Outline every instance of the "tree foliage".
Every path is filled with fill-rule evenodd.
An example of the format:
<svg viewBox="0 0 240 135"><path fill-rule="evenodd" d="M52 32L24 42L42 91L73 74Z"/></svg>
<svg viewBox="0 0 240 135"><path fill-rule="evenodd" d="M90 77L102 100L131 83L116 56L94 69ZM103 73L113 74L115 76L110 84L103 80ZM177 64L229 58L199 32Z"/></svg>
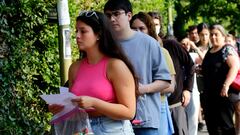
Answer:
<svg viewBox="0 0 240 135"><path fill-rule="evenodd" d="M220 24L224 26L228 31L234 31L239 34L240 30L240 21L239 17L240 13L240 0L188 0L190 1L184 0L175 0L175 9L177 13L177 17L175 19L174 27L176 37L180 37L184 36L185 31L183 30L186 30L187 26L195 24L196 25L202 22L205 22L211 25L212 24Z"/></svg>

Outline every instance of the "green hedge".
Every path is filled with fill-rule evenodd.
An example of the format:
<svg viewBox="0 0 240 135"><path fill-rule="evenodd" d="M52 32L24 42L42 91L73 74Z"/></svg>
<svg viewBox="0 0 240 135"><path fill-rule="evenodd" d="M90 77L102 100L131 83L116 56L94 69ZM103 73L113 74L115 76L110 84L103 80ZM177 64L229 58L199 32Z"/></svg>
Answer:
<svg viewBox="0 0 240 135"><path fill-rule="evenodd" d="M11 3L2 3L0 9L0 16L1 20L0 23L1 29L0 33L2 40L1 44L6 44L8 49L6 54L1 59L0 71L1 77L0 84L0 133L1 135L18 134L16 135L25 134L47 134L50 128L48 123L51 115L47 112L45 103L40 99L39 95L43 93L53 93L57 91L60 83L59 70L59 62L57 32L57 24L49 24L47 18L49 8L53 6L54 0L52 4L48 1L40 0L26 0L24 1L15 1Z"/></svg>

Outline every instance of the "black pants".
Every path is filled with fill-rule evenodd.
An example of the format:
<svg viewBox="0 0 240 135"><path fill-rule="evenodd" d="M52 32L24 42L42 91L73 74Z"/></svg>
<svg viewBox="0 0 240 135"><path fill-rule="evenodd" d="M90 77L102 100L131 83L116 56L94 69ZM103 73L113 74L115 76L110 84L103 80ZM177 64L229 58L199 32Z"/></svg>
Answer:
<svg viewBox="0 0 240 135"><path fill-rule="evenodd" d="M209 132L209 135L235 135L235 130L233 120L233 116L234 110L232 102L226 97L211 97L211 98L206 95L203 94L205 102L204 100L203 109L206 123L208 132Z"/></svg>

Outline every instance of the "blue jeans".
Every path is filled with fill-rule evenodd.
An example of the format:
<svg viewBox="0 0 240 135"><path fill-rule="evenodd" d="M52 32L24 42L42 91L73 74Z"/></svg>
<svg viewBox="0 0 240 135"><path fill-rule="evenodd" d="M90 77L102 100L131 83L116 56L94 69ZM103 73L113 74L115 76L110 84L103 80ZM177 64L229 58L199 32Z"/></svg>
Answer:
<svg viewBox="0 0 240 135"><path fill-rule="evenodd" d="M189 135L197 135L198 131L198 118L200 107L200 96L198 90L193 88L191 95L191 98L189 103L187 107L185 108L187 116L188 126Z"/></svg>
<svg viewBox="0 0 240 135"><path fill-rule="evenodd" d="M106 117L97 117L95 118L90 118L90 122L92 130L94 134L95 135L134 135L134 133L131 124L129 120L114 120L110 118Z"/></svg>
<svg viewBox="0 0 240 135"><path fill-rule="evenodd" d="M159 131L158 128L134 128L134 133L137 135L159 135Z"/></svg>
<svg viewBox="0 0 240 135"><path fill-rule="evenodd" d="M160 120L159 135L172 135L174 133L174 129L171 115L168 104L167 96L166 95L162 95L161 98L161 115Z"/></svg>

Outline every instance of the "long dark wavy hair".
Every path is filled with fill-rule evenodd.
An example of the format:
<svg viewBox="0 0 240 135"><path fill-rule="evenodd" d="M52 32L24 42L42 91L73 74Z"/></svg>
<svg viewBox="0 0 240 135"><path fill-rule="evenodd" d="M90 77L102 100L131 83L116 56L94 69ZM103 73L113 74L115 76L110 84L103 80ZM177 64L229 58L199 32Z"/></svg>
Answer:
<svg viewBox="0 0 240 135"><path fill-rule="evenodd" d="M131 72L134 78L135 82L135 89L137 96L138 94L138 78L134 70L134 68L128 59L114 36L110 23L108 19L103 13L96 11L82 11L76 19L76 21L81 21L90 26L93 30L95 34L99 36L99 48L100 52L107 56L111 58L116 58L122 60L127 66ZM82 51L79 52L81 53L83 58L86 57L86 53Z"/></svg>

